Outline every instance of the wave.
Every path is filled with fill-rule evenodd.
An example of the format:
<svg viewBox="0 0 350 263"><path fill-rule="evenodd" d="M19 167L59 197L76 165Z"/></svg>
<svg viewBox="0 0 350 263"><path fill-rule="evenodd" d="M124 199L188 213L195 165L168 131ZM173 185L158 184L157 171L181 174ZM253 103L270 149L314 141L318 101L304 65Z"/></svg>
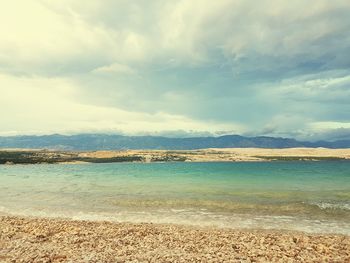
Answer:
<svg viewBox="0 0 350 263"><path fill-rule="evenodd" d="M185 209L145 211L116 211L112 212L82 211L75 211L43 209L9 209L0 205L0 215L6 215L25 216L47 218L56 218L76 220L99 221L143 223L177 224L194 225L204 227L212 227L242 229L267 229L284 230L301 231L309 233L333 233L350 235L350 225L349 221L329 219L325 220L314 219L296 216L274 215L233 214L235 213L223 214L206 211L190 210Z"/></svg>
<svg viewBox="0 0 350 263"><path fill-rule="evenodd" d="M316 206L320 209L323 210L341 210L350 211L350 203L338 203L320 202L312 202L308 204Z"/></svg>

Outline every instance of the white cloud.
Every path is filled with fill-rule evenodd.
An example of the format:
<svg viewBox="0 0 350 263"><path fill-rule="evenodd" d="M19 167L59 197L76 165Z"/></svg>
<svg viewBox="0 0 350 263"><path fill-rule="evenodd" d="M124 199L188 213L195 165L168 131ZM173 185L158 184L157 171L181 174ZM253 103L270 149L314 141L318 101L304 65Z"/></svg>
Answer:
<svg viewBox="0 0 350 263"><path fill-rule="evenodd" d="M24 77L18 77L6 75L0 75L0 103L1 107L0 116L2 123L0 130L0 134L47 133L57 133L55 132L71 133L91 131L100 132L121 132L129 134L163 131L183 130L188 131L193 130L214 132L218 129L228 130L237 129L241 129L243 127L233 124L197 121L181 115L173 115L162 112L158 112L151 114L140 112L127 111L112 107L98 106L83 104L79 101L79 90L74 81L62 78Z"/></svg>
<svg viewBox="0 0 350 263"><path fill-rule="evenodd" d="M332 129L350 129L350 122L339 122L331 121L327 121L325 122L314 122L309 125L312 129L318 131L322 131Z"/></svg>
<svg viewBox="0 0 350 263"><path fill-rule="evenodd" d="M17 0L3 3L0 12L0 69L3 68L3 71L11 71L24 73L33 72L37 74L42 74L69 66L71 64L82 64L89 60L93 63L101 63L98 61L109 61L114 59L130 61L144 59L147 45L145 38L141 35L133 31L117 30L109 29L98 24L92 24L88 21L84 20L84 15L75 12L62 4L59 10L54 9L49 5L45 5L42 1L30 0L23 2Z"/></svg>
<svg viewBox="0 0 350 263"><path fill-rule="evenodd" d="M97 68L92 71L94 73L101 73L114 74L112 73L121 74L136 74L136 71L130 67L129 66L117 63L114 63L109 65Z"/></svg>
<svg viewBox="0 0 350 263"><path fill-rule="evenodd" d="M201 64L211 62L213 52L222 52L231 58L253 58L257 55L262 56L280 56L289 59L298 55L317 58L348 46L350 40L347 33L350 20L344 17L343 13L350 8L348 0L333 2L321 0L305 9L305 1L282 2L260 1L201 1L155 1L151 3L132 3L108 1L48 1L30 0L24 1L15 0L3 3L0 12L0 51L2 62L16 68L43 66L58 63L64 64L70 62L92 60L116 61L123 64L133 61L153 63L160 60L164 62L170 59L179 63ZM338 41L336 45L322 44L331 39Z"/></svg>
<svg viewBox="0 0 350 263"><path fill-rule="evenodd" d="M80 53L90 51L99 46L99 39L104 39L103 32L99 32L96 28L88 28L82 21L72 17L66 17L48 10L37 1L28 0L24 2L11 1L3 4L0 13L0 43L1 53L6 62L13 66L19 66L28 64L31 66L43 66L48 60L61 61L64 59L70 59Z"/></svg>
<svg viewBox="0 0 350 263"><path fill-rule="evenodd" d="M339 70L341 71L332 71L328 72L326 71L321 73L304 75L289 79L285 79L266 90L269 96L273 95L280 98L297 101L320 102L330 101L329 102L339 103L343 101L346 102L350 99L350 71Z"/></svg>

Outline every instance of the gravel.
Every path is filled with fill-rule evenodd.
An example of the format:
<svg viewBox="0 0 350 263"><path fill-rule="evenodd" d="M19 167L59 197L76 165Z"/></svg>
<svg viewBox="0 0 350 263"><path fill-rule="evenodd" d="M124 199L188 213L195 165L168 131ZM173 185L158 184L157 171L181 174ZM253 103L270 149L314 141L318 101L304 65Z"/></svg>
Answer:
<svg viewBox="0 0 350 263"><path fill-rule="evenodd" d="M350 262L350 236L336 235L309 234L298 232L254 230L239 230L164 224L140 223L142 224L62 220L64 219L27 218L8 216L0 216L0 262Z"/></svg>

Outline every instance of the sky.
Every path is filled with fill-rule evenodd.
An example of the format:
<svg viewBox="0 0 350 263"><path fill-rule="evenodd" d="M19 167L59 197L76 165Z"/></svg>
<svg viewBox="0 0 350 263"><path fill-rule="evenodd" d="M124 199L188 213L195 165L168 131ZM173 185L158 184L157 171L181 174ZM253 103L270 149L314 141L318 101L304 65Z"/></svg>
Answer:
<svg viewBox="0 0 350 263"><path fill-rule="evenodd" d="M350 0L297 0L293 1L205 0L113 0L25 0L0 1L0 135L101 133L135 135L194 136L232 134L286 137L307 140L331 140L350 139Z"/></svg>

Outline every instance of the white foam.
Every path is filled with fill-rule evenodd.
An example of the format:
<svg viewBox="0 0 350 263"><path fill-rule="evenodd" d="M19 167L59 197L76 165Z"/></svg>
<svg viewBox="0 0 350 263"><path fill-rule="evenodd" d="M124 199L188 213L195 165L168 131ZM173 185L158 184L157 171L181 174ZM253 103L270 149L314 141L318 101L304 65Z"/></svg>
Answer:
<svg viewBox="0 0 350 263"><path fill-rule="evenodd" d="M19 209L15 210L0 206L0 212L11 215L29 216L49 218L62 218L76 220L101 221L123 222L142 223L166 223L227 228L240 229L264 229L287 230L302 231L312 233L334 233L350 235L350 222L341 222L333 220L314 220L290 216L269 216L245 214L237 214L227 213L223 214L211 213L204 213L198 210L193 209L192 211L181 212L170 209L137 211L120 210L112 212L80 211L54 211L33 209Z"/></svg>
<svg viewBox="0 0 350 263"><path fill-rule="evenodd" d="M350 210L350 203L336 203L318 202L313 202L309 204L315 205L321 209L323 210L326 209L335 209L346 210Z"/></svg>

